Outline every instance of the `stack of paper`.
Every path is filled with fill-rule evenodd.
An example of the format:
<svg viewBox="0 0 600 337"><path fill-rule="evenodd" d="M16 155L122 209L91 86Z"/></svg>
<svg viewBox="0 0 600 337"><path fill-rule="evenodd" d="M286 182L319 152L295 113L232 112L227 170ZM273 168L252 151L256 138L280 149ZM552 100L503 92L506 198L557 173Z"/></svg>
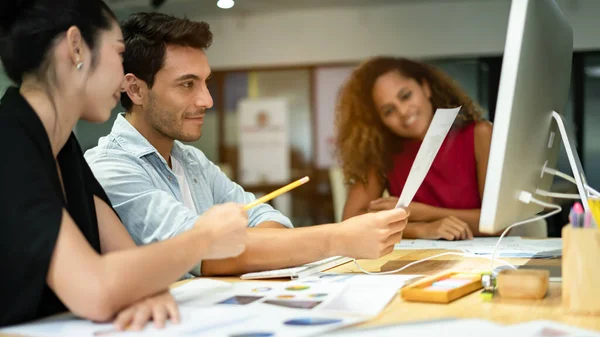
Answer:
<svg viewBox="0 0 600 337"><path fill-rule="evenodd" d="M171 290L180 307L181 324L168 324L164 330L158 330L150 324L141 332L115 331L111 324L99 324L77 318L72 315L1 329L0 333L10 333L33 337L40 336L55 337L75 336L79 337L92 336L247 336L306 336L318 334L365 321L379 314L407 281L418 276L399 275L379 276L332 274L321 273L301 280L290 282L249 282L231 283L199 278Z"/></svg>
<svg viewBox="0 0 600 337"><path fill-rule="evenodd" d="M497 256L500 258L552 258L562 256L562 238L542 239L524 239L520 237L504 237L501 241L498 250ZM498 241L497 237L483 237L470 240L451 241L439 240L403 240L395 246L396 250L433 249L455 250L467 253L486 256L490 257Z"/></svg>

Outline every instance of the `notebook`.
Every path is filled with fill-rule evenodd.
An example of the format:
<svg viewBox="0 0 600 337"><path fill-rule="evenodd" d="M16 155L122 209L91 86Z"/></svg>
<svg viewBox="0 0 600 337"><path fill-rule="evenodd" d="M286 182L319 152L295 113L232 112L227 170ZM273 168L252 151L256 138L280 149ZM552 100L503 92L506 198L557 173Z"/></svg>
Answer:
<svg viewBox="0 0 600 337"><path fill-rule="evenodd" d="M297 279L309 276L340 265L344 264L353 260L352 258L340 256L335 256L296 267L273 270L261 272L254 272L241 275L241 279L247 280L254 279L286 278Z"/></svg>

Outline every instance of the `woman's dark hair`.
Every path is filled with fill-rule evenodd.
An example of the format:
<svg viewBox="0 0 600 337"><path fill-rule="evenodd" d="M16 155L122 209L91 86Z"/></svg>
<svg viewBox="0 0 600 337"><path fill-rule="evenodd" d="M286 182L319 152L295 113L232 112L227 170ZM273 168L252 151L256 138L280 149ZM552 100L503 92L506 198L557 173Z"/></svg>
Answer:
<svg viewBox="0 0 600 337"><path fill-rule="evenodd" d="M42 76L49 66L47 55L52 48L58 37L65 33L70 27L75 26L79 28L83 39L92 51L92 68L96 60L94 51L97 46L99 30L110 30L113 23L117 21L115 15L103 1L99 0L0 0L0 59L9 78L20 86L24 74L37 73Z"/></svg>

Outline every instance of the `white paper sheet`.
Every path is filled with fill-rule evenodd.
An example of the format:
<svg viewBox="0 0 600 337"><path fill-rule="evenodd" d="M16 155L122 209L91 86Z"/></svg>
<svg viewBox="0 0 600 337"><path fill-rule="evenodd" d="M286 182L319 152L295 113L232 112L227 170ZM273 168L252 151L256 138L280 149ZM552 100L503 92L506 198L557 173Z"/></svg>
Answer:
<svg viewBox="0 0 600 337"><path fill-rule="evenodd" d="M175 299L180 304L198 297L221 291L230 289L232 288L232 284L228 282L221 281L205 278L195 278L195 279L175 288L170 289L171 293Z"/></svg>
<svg viewBox="0 0 600 337"><path fill-rule="evenodd" d="M2 329L0 333L11 333L34 337L40 336L51 337L144 336L230 336L257 333L291 336L308 336L364 321L371 316L352 316L339 311L319 310L319 306L331 301L346 288L335 284L330 284L303 286L287 282L248 282L231 284L224 282L206 279L197 279L172 290L180 305L181 324L173 324L168 321L166 329L157 329L151 324L147 324L142 332L126 331L116 331L111 324L99 324L76 318L72 315L67 315L42 322L31 323Z"/></svg>
<svg viewBox="0 0 600 337"><path fill-rule="evenodd" d="M42 336L55 337L67 337L72 336L76 337L97 336L119 336L140 335L133 332L119 332L115 330L112 324L101 324L78 318L71 314L66 314L26 324L0 329L0 333L10 333L19 334L32 337ZM178 328L188 326L195 328L200 324L208 319L211 322L216 323L229 317L224 314L227 308L211 308L212 310L202 312L203 320L197 322L196 317L200 314L196 311L187 309L183 304L192 299L205 296L208 294L221 292L231 288L231 283L202 278L198 278L179 287L170 290L180 307L181 320L183 324L177 325L167 322L168 329L162 330L157 330L150 323L144 331L144 335L152 335L157 332L161 336L170 331L178 331ZM231 317L231 319L237 319L245 313L241 313L236 316Z"/></svg>
<svg viewBox="0 0 600 337"><path fill-rule="evenodd" d="M339 274L324 272L296 281L298 283L304 283L308 284L315 283L324 283L353 284L361 284L375 286L393 286L399 289L401 288L410 281L423 276L421 275L377 275L355 274L351 274L347 273L343 274Z"/></svg>
<svg viewBox="0 0 600 337"><path fill-rule="evenodd" d="M560 257L562 254L562 239L558 238L542 239L524 239L520 237L504 237L502 240L498 249L498 257L531 258L547 258ZM396 250L444 249L449 250L456 250L471 254L486 256L491 256L494 248L498 241L498 237L483 237L470 240L449 241L441 240L403 240L394 246Z"/></svg>
<svg viewBox="0 0 600 337"><path fill-rule="evenodd" d="M542 239L524 239L505 242L503 237L498 248L498 257L531 258L553 258L562 256L562 238ZM465 248L464 251L468 253L485 256L492 256L495 244L488 246L478 246Z"/></svg>
<svg viewBox="0 0 600 337"><path fill-rule="evenodd" d="M401 242L395 245L395 250L409 250L432 249L440 249L457 250L461 251L466 249L470 249L482 247L494 247L498 240L498 237L478 237L471 240L445 241L447 240L429 240L417 239L413 240L407 239L402 239ZM513 244L523 240L519 237L503 237L501 245L512 243Z"/></svg>
<svg viewBox="0 0 600 337"><path fill-rule="evenodd" d="M396 208L404 207L408 207L414 196L418 190L427 174L446 136L450 130L461 107L450 109L437 109L435 113L414 161L402 192L397 203Z"/></svg>
<svg viewBox="0 0 600 337"><path fill-rule="evenodd" d="M193 331L193 336L230 336L250 334L272 334L280 336L303 336L321 333L337 328L362 322L377 314L391 299L396 294L396 289L380 290L378 296L370 297L368 302L362 304L359 308L347 306L342 303L329 309L330 303L338 303L340 298L346 296L357 295L353 292L348 295L346 285L323 283L302 283L298 281L292 282L243 282L235 283L228 289L222 288L218 291L186 301L186 307L208 310L215 308L222 310L230 310L235 314L245 313L252 316L246 316L243 321L224 324L211 328L202 327ZM361 293L354 300L360 300Z"/></svg>
<svg viewBox="0 0 600 337"><path fill-rule="evenodd" d="M357 337L368 336L387 337L410 336L428 337L451 336L455 336L459 337L468 336L504 337L508 336L529 337L589 337L600 336L600 333L582 329L551 321L538 320L525 323L505 326L490 321L477 319L450 319L452 318L434 321L425 321L383 326L370 328L346 329L328 333L323 336L330 337Z"/></svg>
<svg viewBox="0 0 600 337"><path fill-rule="evenodd" d="M268 313L255 314L244 321L236 324L224 324L200 330L189 331L180 335L191 336L232 337L254 337L287 336L291 337L314 336L321 335L326 332L343 327L360 323L365 321L365 317L335 316L319 312L301 315L287 311L272 311Z"/></svg>
<svg viewBox="0 0 600 337"><path fill-rule="evenodd" d="M395 285L377 285L377 286L366 284L348 284L340 294L322 306L320 310L323 312L331 312L369 316L375 316L382 311L398 292L398 287Z"/></svg>
<svg viewBox="0 0 600 337"><path fill-rule="evenodd" d="M382 275L348 274L320 273L319 274L293 282L297 284L312 285L323 285L332 286L344 290L319 308L324 312L331 312L374 316L380 313L394 297L397 293L397 291L410 281L422 276L420 275Z"/></svg>
<svg viewBox="0 0 600 337"><path fill-rule="evenodd" d="M386 280L380 284L373 283L377 278L349 278L355 281L306 283L296 282L249 282L231 283L199 278L171 290L180 306L181 324L167 323L166 329L160 330L148 323L142 332L124 331L116 331L111 324L98 324L69 315L42 322L31 323L2 329L0 333L12 333L35 337L39 336L48 337L68 336L86 337L109 336L232 336L259 333L289 336L304 336L317 334L364 321L378 314L396 294L406 276L397 276L379 280Z"/></svg>
<svg viewBox="0 0 600 337"><path fill-rule="evenodd" d="M452 336L483 336L490 337L501 336L498 332L501 326L490 321L474 319L470 320L460 320L451 318L447 319L415 322L393 325L387 325L369 328L349 329L343 329L338 331L325 334L324 336L333 337L365 337L369 336L386 337L412 336L427 337Z"/></svg>
<svg viewBox="0 0 600 337"><path fill-rule="evenodd" d="M506 336L525 336L556 337L589 337L600 336L600 332L595 332L547 320L538 320L520 324L512 325L504 329L504 331Z"/></svg>
<svg viewBox="0 0 600 337"><path fill-rule="evenodd" d="M200 297L194 300L186 301L187 305L199 307L209 307L213 306L238 308L243 307L252 312L261 313L273 310L282 311L287 311L291 310L302 313L328 313L358 315L368 317L376 315L392 300L407 277L400 276L402 283L388 279L384 285L358 279L354 282L327 282L323 281L313 282L308 282L304 279L290 282L247 282L235 283L231 289Z"/></svg>

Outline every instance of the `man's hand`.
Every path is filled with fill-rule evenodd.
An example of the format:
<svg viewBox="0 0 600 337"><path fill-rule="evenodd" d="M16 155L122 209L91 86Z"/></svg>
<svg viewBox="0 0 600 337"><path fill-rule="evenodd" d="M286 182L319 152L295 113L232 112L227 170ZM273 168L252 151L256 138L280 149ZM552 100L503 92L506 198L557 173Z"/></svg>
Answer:
<svg viewBox="0 0 600 337"><path fill-rule="evenodd" d="M242 205L229 203L214 206L199 217L195 224L195 228L211 234L211 245L208 254L202 259L223 259L240 255L246 249L247 234L248 216Z"/></svg>
<svg viewBox="0 0 600 337"><path fill-rule="evenodd" d="M402 236L402 232L407 223L408 213L403 209L394 209L375 213L368 213L351 218L337 225L334 241L335 250L341 252L341 255L355 258L370 259L375 259L388 254L392 252L396 243L400 242Z"/></svg>
<svg viewBox="0 0 600 337"><path fill-rule="evenodd" d="M179 323L180 317L177 305L171 294L168 291L142 300L121 311L117 316L114 322L116 329L121 330L142 330L149 320L154 320L154 325L158 328L164 328L166 319L170 319L174 323Z"/></svg>
<svg viewBox="0 0 600 337"><path fill-rule="evenodd" d="M427 223L415 224L416 228L415 228L418 238L425 239L433 239L460 240L473 239L473 234L468 224L465 222L455 217L451 216L437 221Z"/></svg>
<svg viewBox="0 0 600 337"><path fill-rule="evenodd" d="M432 217L431 210L432 206L425 204L412 201L407 208L411 217L410 221L429 221L434 220L430 217ZM371 212L394 209L399 199L400 198L394 197L387 197L383 198L379 198L372 201L369 205L368 211Z"/></svg>

